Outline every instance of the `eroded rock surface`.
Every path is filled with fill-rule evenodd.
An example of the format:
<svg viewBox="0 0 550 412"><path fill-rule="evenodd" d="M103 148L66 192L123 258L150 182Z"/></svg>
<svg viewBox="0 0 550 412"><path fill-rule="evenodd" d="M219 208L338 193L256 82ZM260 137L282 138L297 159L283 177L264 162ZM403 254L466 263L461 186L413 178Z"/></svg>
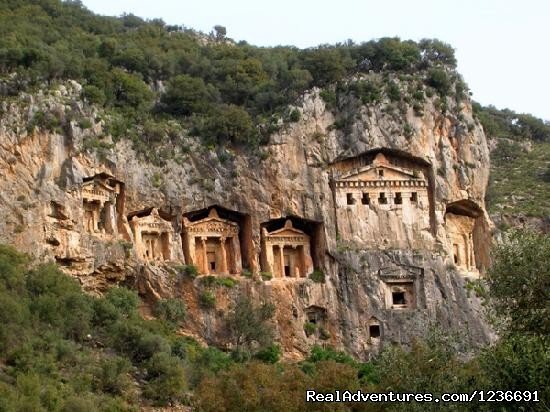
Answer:
<svg viewBox="0 0 550 412"><path fill-rule="evenodd" d="M485 137L467 102L442 114L429 99L420 117L411 109L396 116L385 109L388 102L375 107L342 107L337 113L327 109L317 89L304 96L298 108L301 119L272 135L264 157L228 151L222 156L190 139L187 154L173 148L174 155L163 168L145 162L125 139L112 145L95 110L79 101L80 85L70 82L51 93L20 97L18 103L3 103L0 130L0 241L12 244L44 261L57 261L65 271L77 277L88 291L99 294L112 284L125 283L136 288L148 304L167 296L184 298L189 314L183 330L208 343L228 346L223 318L240 292L276 304L275 324L279 341L287 357L300 359L314 343L330 343L364 359L389 342L407 343L433 325L458 332L471 344L482 344L492 337L482 318L479 302L464 289L468 277L478 277L487 267L492 228L483 204L489 169L489 153ZM26 125L37 110L55 111L63 121L59 131L27 130ZM204 286L204 274L231 276L239 281L234 288ZM350 115L355 120L345 132L332 127L337 117ZM215 308L205 308L200 296L209 287L216 297ZM64 115L69 111L90 120L91 127L84 129ZM186 264L196 264L203 275L193 279L181 268ZM89 141L102 142L102 152L89 149ZM314 272L322 282L316 282L308 276Z"/></svg>

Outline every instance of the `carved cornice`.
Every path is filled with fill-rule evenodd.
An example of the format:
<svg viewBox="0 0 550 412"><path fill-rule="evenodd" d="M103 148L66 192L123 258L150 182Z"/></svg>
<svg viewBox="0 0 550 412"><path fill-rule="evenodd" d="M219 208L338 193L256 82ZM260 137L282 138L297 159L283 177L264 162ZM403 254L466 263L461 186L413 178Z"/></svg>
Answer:
<svg viewBox="0 0 550 412"><path fill-rule="evenodd" d="M228 222L219 220L211 220L209 221L204 221L194 222L184 227L184 231L185 231L196 236L206 235L232 237L238 235L239 231L238 225L232 222Z"/></svg>
<svg viewBox="0 0 550 412"><path fill-rule="evenodd" d="M279 236L275 235L273 236L269 235L265 237L266 243L273 244L302 244L304 245L309 244L309 238L307 235L287 236Z"/></svg>
<svg viewBox="0 0 550 412"><path fill-rule="evenodd" d="M415 280L422 277L424 273L424 269L419 267L411 266L390 266L388 267L380 268L378 272L379 277L385 282L389 283L414 281Z"/></svg>
<svg viewBox="0 0 550 412"><path fill-rule="evenodd" d="M352 188L365 188L388 187L399 187L422 188L427 188L427 182L423 180L416 180L410 179L412 180L335 180L335 186L337 189Z"/></svg>

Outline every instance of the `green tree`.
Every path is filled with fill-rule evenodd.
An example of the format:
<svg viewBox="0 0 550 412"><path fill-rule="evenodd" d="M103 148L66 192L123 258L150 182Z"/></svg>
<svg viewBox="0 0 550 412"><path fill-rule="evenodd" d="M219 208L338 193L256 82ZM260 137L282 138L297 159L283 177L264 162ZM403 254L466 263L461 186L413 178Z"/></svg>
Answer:
<svg viewBox="0 0 550 412"><path fill-rule="evenodd" d="M313 76L314 82L316 85L323 86L340 79L346 74L347 70L351 67L352 63L351 61L343 58L338 49L330 47L321 47L310 50L304 52L302 63L305 69Z"/></svg>
<svg viewBox="0 0 550 412"><path fill-rule="evenodd" d="M185 372L178 358L165 353L161 352L154 354L146 364L147 372L147 383L144 390L146 396L160 404L165 404L171 401L176 401L180 400L186 387Z"/></svg>
<svg viewBox="0 0 550 412"><path fill-rule="evenodd" d="M189 115L193 113L206 113L214 100L214 90L209 90L202 79L186 75L178 75L169 80L166 91L162 96L161 100L164 105L166 111L175 115Z"/></svg>
<svg viewBox="0 0 550 412"><path fill-rule="evenodd" d="M526 231L514 231L505 235L502 243L495 247L493 253L493 263L487 274L488 292L488 304L499 316L503 323L500 328L502 332L506 333L534 335L544 337L550 336L550 268L548 264L548 258L550 254L550 235Z"/></svg>
<svg viewBox="0 0 550 412"><path fill-rule="evenodd" d="M270 345L273 339L273 329L269 321L273 316L275 308L271 303L264 303L260 305L254 305L250 299L242 295L236 302L235 306L231 312L227 315L227 324L233 344L235 345L237 352L242 352L249 355L255 347L264 348Z"/></svg>
<svg viewBox="0 0 550 412"><path fill-rule="evenodd" d="M152 92L139 76L125 72L121 69L115 68L112 72L112 85L115 105L122 107L126 105L139 109L148 107L152 104L153 96Z"/></svg>
<svg viewBox="0 0 550 412"><path fill-rule="evenodd" d="M419 43L419 47L421 51L422 58L425 62L445 65L452 68L456 67L457 62L455 57L454 50L450 45L436 39L422 39Z"/></svg>
<svg viewBox="0 0 550 412"><path fill-rule="evenodd" d="M216 40L220 41L224 40L227 34L227 30L226 27L220 25L216 25L215 27L214 25L214 29Z"/></svg>
<svg viewBox="0 0 550 412"><path fill-rule="evenodd" d="M186 313L186 309L185 305L181 299L170 298L168 299L161 299L156 303L154 312L156 316L166 321L171 325L175 327L176 326L185 319Z"/></svg>
<svg viewBox="0 0 550 412"><path fill-rule="evenodd" d="M437 91L440 96L444 97L449 95L451 87L451 81L447 73L444 69L440 68L431 68L428 72L426 81L427 85L431 86Z"/></svg>
<svg viewBox="0 0 550 412"><path fill-rule="evenodd" d="M229 143L250 144L255 142L256 132L250 115L241 107L234 105L221 107L221 110L211 115L208 119L204 131L208 139L220 143Z"/></svg>

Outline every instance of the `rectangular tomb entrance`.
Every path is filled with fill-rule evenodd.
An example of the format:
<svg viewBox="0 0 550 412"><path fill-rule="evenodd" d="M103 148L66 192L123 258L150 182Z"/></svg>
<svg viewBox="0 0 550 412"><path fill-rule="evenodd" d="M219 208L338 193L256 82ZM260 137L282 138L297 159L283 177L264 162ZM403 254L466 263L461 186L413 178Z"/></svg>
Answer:
<svg viewBox="0 0 550 412"><path fill-rule="evenodd" d="M239 234L239 225L235 222L225 219L220 218L216 208L211 208L207 217L196 221L191 221L185 216L183 220L183 232L185 254L188 264L196 265L200 273L205 274L238 274L242 272L242 267Z"/></svg>

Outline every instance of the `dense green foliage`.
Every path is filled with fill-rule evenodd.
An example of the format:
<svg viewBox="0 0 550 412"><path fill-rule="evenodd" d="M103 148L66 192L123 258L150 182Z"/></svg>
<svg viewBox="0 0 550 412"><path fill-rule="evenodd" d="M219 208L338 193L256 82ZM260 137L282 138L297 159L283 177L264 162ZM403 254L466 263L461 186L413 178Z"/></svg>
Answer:
<svg viewBox="0 0 550 412"><path fill-rule="evenodd" d="M482 124L486 133L489 137L506 138L516 140L530 140L538 142L550 142L550 122L544 121L529 114L520 114L508 109L499 110L492 106L484 107L477 103L473 103L474 112Z"/></svg>
<svg viewBox="0 0 550 412"><path fill-rule="evenodd" d="M210 144L258 145L279 127L279 120L297 121L300 113L286 108L311 86L325 87L340 81L350 74L372 71L378 73L426 73L423 80L441 94L449 93L456 63L453 48L437 40L403 41L396 38L386 38L359 44L347 43L302 50L292 47L260 48L241 42L236 44L225 37L225 29L219 26L214 34L206 35L178 26L170 26L159 20L145 21L131 14L117 18L94 15L78 1L42 0L31 2L23 0L10 0L0 3L0 79L5 85L3 92L11 94L45 83L71 78L83 84L83 96L90 102L105 106L108 113L108 130L114 137L138 135L136 146L143 149L160 141L180 143L166 125L166 119L174 119ZM394 100L398 92L394 87L390 94ZM367 92L367 100L375 98L373 93Z"/></svg>
<svg viewBox="0 0 550 412"><path fill-rule="evenodd" d="M147 402L155 404L185 401L185 392L198 383L203 377L228 367L233 362L228 355L213 348L201 348L195 341L177 336L173 327L185 317L185 308L181 301L173 299L160 300L155 308L160 321L144 321L137 311L139 299L136 293L124 288L112 288L103 298L95 298L82 292L77 281L61 273L52 265L42 265L31 269L29 260L9 247L0 244L0 411L16 411L137 410L137 405ZM267 353L263 356L269 363L274 358Z"/></svg>
<svg viewBox="0 0 550 412"><path fill-rule="evenodd" d="M228 335L233 339L235 350L231 355L214 348L202 348L194 340L176 335L173 328L184 316L184 306L171 299L159 301L156 311L161 321L145 321L137 313L139 299L135 293L123 288L112 288L102 299L83 294L76 280L60 273L52 264L31 268L29 260L9 247L0 247L0 410L13 411L135 410L142 404L192 403L201 411L266 411L310 410L314 411L443 410L516 410L523 406L530 410L546 410L550 397L550 352L548 344L548 272L545 266L549 242L548 235L515 234L495 250L495 263L489 275L490 290L484 294L488 305L499 314L502 339L466 361L457 356L461 343L457 337L435 330L423 339L417 339L409 350L389 345L371 362L361 364L346 354L327 347L314 346L309 357L301 363L279 362L281 349L273 343L269 321L274 312L272 304L256 305L242 297L226 317ZM539 391L540 403L522 404L518 403L424 404L304 404L305 390L313 388L320 392L363 389L368 392L465 392L499 389Z"/></svg>
<svg viewBox="0 0 550 412"><path fill-rule="evenodd" d="M527 114L518 114L508 109L499 110L491 106L486 108L474 102L473 106L474 112L482 124L488 136L495 139L495 146L491 152L491 169L490 180L486 198L488 209L493 213L499 212L514 215L524 214L529 216L546 217L550 216L550 199L548 195L550 188L550 124Z"/></svg>
<svg viewBox="0 0 550 412"><path fill-rule="evenodd" d="M548 195L550 191L550 142L533 143L527 146L515 141L506 139L496 139L496 147L491 153L491 170L489 186L487 191L486 200L490 213L499 212L509 214L545 217L550 216L550 199Z"/></svg>
<svg viewBox="0 0 550 412"><path fill-rule="evenodd" d="M504 324L501 328L506 333L520 334L550 338L550 266L548 260L550 253L550 236L533 232L523 231L513 231L505 234L503 242L495 247L493 253L494 263L488 273L488 291L492 308L502 317Z"/></svg>

